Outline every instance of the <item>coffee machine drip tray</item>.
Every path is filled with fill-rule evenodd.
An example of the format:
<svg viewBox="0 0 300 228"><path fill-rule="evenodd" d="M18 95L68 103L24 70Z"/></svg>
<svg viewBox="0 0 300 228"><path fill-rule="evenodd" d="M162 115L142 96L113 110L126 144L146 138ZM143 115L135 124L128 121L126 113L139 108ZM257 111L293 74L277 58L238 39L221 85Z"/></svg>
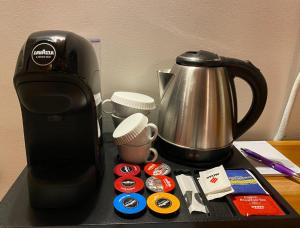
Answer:
<svg viewBox="0 0 300 228"><path fill-rule="evenodd" d="M122 217L114 211L113 202L118 193L115 192L113 184L116 178L113 172L113 167L119 162L117 156L117 148L113 143L110 135L104 134L104 143L101 149L105 154L105 172L97 192L93 197L89 197L85 203L78 207L63 209L34 209L30 207L28 195L27 180L28 169L26 167L3 199L0 205L0 227L23 227L46 226L101 227L132 227L179 228L183 227L187 228L198 227L206 228L211 227L241 227L245 228L262 227L266 228L287 227L299 227L300 223L300 217L293 209L250 163L243 156L240 152L233 148L232 154L223 164L226 169L246 169L252 172L264 188L272 197L284 212L284 216L253 216L251 217L241 216L233 204L229 197L225 197L207 202L200 187L197 183L201 195L210 212L209 214L197 213L190 214L177 183L172 193L180 200L181 206L180 210L176 215L166 217L158 216L152 213L147 209L137 218ZM199 172L203 168L197 168L172 162L163 158L157 159L164 162L170 166L172 170L170 177L175 180L174 174L181 170L190 173L196 181ZM145 190L141 193L146 199L151 193ZM144 182L147 178L143 171L140 177Z"/></svg>

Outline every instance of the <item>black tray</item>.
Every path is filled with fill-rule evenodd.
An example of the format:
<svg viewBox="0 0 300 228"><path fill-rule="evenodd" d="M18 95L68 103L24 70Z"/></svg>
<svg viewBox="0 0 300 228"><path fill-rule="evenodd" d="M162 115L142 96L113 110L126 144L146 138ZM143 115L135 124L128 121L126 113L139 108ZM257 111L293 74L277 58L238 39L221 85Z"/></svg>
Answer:
<svg viewBox="0 0 300 228"><path fill-rule="evenodd" d="M226 197L208 202L201 194L209 209L210 214L189 214L183 197L178 186L173 193L181 200L181 208L179 214L172 218L164 218L155 216L148 210L140 217L132 219L123 218L117 215L114 210L112 204L113 200L116 195L113 187L113 183L115 179L112 169L117 162L117 150L111 141L110 135L105 135L105 142L102 149L105 151L105 173L100 187L98 193L81 207L65 210L35 210L30 207L28 199L27 183L26 182L27 168L25 168L8 192L2 201L0 207L0 227L21 227L44 226L74 226L113 227L117 225L122 225L122 227L130 227L134 226L153 227L212 227L228 226L233 227L265 227L299 227L300 223L300 217L292 208L256 170L237 150L234 150L232 156L225 162L224 167L228 169L237 169L241 168L250 170L285 212L286 216L263 216L247 217L241 216L232 204L229 198ZM198 169L178 164L160 158L172 167L173 171L184 169L189 171L196 177ZM142 194L146 197L151 194L145 190ZM144 172L142 172L141 179L146 179ZM172 172L172 176L174 179L174 172Z"/></svg>

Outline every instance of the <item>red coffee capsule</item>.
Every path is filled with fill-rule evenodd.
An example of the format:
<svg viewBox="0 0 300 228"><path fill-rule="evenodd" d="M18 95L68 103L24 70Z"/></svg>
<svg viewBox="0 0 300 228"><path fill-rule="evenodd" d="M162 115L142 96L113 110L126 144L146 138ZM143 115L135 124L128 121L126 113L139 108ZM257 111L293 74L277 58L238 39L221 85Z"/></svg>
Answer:
<svg viewBox="0 0 300 228"><path fill-rule="evenodd" d="M175 187L175 183L173 179L167 176L152 176L148 178L147 179L145 183L146 187L151 191L156 192L168 192L172 191Z"/></svg>
<svg viewBox="0 0 300 228"><path fill-rule="evenodd" d="M124 163L120 163L114 167L114 173L118 176L135 176L140 174L140 167L137 165L130 164Z"/></svg>
<svg viewBox="0 0 300 228"><path fill-rule="evenodd" d="M171 170L170 166L164 163L158 162L150 162L152 163L148 163L144 168L145 173L151 176L156 176L169 175L171 171Z"/></svg>
<svg viewBox="0 0 300 228"><path fill-rule="evenodd" d="M115 189L120 192L127 193L135 193L141 191L144 187L144 185L143 180L137 177L131 176L122 176L124 177L119 177L119 178L115 180L114 185Z"/></svg>

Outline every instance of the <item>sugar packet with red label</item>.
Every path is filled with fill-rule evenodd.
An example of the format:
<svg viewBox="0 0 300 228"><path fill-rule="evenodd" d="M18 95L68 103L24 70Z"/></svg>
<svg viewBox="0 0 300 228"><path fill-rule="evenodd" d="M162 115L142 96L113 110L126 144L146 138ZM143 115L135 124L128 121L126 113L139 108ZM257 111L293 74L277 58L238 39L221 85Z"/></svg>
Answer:
<svg viewBox="0 0 300 228"><path fill-rule="evenodd" d="M208 200L212 200L218 198L220 198L226 195L234 192L234 191L226 174L224 167L222 165L211 169L199 172L199 176L198 180L201 187Z"/></svg>
<svg viewBox="0 0 300 228"><path fill-rule="evenodd" d="M241 215L246 216L275 216L286 215L283 211L277 204L270 195L242 195L244 196L233 195L231 199Z"/></svg>

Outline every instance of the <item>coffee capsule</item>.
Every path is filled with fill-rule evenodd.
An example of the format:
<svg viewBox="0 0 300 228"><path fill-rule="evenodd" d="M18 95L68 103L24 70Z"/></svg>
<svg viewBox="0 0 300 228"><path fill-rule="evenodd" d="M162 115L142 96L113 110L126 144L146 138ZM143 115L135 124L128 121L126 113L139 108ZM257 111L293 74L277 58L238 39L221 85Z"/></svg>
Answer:
<svg viewBox="0 0 300 228"><path fill-rule="evenodd" d="M116 211L124 215L137 215L143 211L146 207L146 202L145 198L141 195L137 193L123 193L117 196L116 196L113 202L114 207Z"/></svg>
<svg viewBox="0 0 300 228"><path fill-rule="evenodd" d="M122 176L124 177L119 177L119 178L115 180L114 185L115 189L120 192L127 193L133 193L141 191L144 187L144 183L143 180L137 177L133 176Z"/></svg>
<svg viewBox="0 0 300 228"><path fill-rule="evenodd" d="M148 189L153 192L168 192L172 191L175 187L175 183L173 179L167 176L152 176L148 178L147 179L145 183L145 184L147 188Z"/></svg>
<svg viewBox="0 0 300 228"><path fill-rule="evenodd" d="M145 173L151 176L156 176L169 175L171 171L171 170L170 166L165 163L157 162L149 162L144 168Z"/></svg>
<svg viewBox="0 0 300 228"><path fill-rule="evenodd" d="M118 176L136 176L140 174L140 167L137 165L130 164L124 163L120 163L114 167L114 173Z"/></svg>
<svg viewBox="0 0 300 228"><path fill-rule="evenodd" d="M178 211L180 207L180 202L178 198L174 195L169 193L158 192L160 193L154 193L147 198L147 204L150 210L156 213L166 215L172 214Z"/></svg>

